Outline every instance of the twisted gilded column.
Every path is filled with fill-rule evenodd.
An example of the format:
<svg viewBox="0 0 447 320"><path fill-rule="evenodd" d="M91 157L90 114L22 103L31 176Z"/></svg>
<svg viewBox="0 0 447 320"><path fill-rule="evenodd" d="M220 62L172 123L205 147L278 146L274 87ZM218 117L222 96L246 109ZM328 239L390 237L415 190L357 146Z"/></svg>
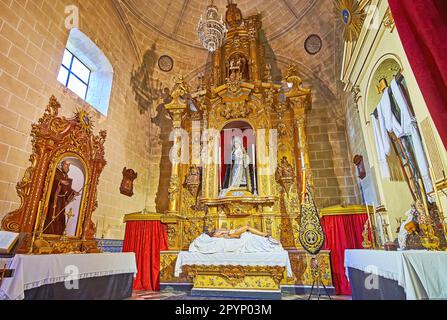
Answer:
<svg viewBox="0 0 447 320"><path fill-rule="evenodd" d="M181 182L180 179L181 151L182 145L181 134L175 135L175 139L171 155L172 168L171 173L170 182L168 190L169 197L168 214L175 214L179 213L180 195ZM165 105L167 111L173 122L173 131L182 129L182 120L187 108L187 104L184 98L188 91L187 86L182 75L174 78L175 84L171 94L172 100L170 103Z"/></svg>

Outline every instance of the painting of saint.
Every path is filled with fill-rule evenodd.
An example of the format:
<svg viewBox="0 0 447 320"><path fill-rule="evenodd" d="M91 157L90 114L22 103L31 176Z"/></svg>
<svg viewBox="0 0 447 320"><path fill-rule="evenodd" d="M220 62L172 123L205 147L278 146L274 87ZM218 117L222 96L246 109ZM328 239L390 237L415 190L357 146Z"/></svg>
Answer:
<svg viewBox="0 0 447 320"><path fill-rule="evenodd" d="M44 233L46 234L63 235L66 229L66 212L67 208L75 199L80 193L72 189L73 179L69 178L68 174L70 170L71 163L64 159L57 168L55 174L47 211L46 219L44 227Z"/></svg>

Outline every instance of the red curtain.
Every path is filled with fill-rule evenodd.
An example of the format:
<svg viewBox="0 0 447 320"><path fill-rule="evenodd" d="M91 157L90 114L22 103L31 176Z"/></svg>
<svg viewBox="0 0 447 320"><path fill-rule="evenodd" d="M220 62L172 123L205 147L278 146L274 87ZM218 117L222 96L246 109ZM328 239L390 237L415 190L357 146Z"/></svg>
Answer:
<svg viewBox="0 0 447 320"><path fill-rule="evenodd" d="M447 0L389 0L391 11L402 43L409 61L430 113L440 135L445 147L447 148L447 98L447 60L446 56L447 48Z"/></svg>
<svg viewBox="0 0 447 320"><path fill-rule="evenodd" d="M168 250L166 226L159 221L131 221L126 224L125 237L123 247L123 252L134 252L136 255L136 262L138 271L136 279L134 281L133 290L160 291L160 251L164 250Z"/></svg>
<svg viewBox="0 0 447 320"><path fill-rule="evenodd" d="M325 244L324 248L331 251L331 258L334 286L338 295L351 295L351 291L348 280L345 274L344 259L345 249L362 249L362 231L367 218L367 214L358 214L356 215L344 215L324 216L321 220L322 226L325 233Z"/></svg>

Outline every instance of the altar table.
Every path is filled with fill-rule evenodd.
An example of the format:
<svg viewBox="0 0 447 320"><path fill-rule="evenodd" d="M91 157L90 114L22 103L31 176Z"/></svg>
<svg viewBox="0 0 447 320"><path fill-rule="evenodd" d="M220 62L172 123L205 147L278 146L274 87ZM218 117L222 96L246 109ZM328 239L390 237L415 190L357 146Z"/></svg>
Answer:
<svg viewBox="0 0 447 320"><path fill-rule="evenodd" d="M14 270L14 277L4 279L0 289L0 300L42 300L50 299L64 300L79 299L112 300L129 298L132 293L132 284L137 271L134 253L103 253L99 254L71 254L49 255L16 255L7 267Z"/></svg>
<svg viewBox="0 0 447 320"><path fill-rule="evenodd" d="M373 299L404 299L411 300L434 299L447 299L447 252L418 250L398 251L363 250L345 250L345 264L346 272L352 288L352 296L354 300ZM374 287L374 275L378 276L377 287Z"/></svg>

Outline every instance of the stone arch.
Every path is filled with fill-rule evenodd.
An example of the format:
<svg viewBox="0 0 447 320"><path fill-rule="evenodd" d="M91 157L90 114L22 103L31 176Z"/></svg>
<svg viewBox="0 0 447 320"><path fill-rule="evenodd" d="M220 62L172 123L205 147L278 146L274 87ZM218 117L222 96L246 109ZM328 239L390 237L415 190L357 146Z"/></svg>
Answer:
<svg viewBox="0 0 447 320"><path fill-rule="evenodd" d="M393 78L398 72L402 72L403 68L402 64L398 56L390 53L382 56L376 63L373 68L367 83L366 92L364 99L363 108L363 115L365 123L369 123L369 116L371 112L375 109L380 101L380 94L378 94L376 90L376 86L379 82L381 78L385 78L389 84Z"/></svg>

